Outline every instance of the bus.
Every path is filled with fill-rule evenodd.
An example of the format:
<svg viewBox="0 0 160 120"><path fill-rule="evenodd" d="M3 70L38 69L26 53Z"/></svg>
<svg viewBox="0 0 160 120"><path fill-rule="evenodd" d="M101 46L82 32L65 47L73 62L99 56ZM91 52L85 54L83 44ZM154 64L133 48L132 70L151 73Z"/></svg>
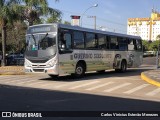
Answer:
<svg viewBox="0 0 160 120"><path fill-rule="evenodd" d="M25 73L47 73L50 77L55 77L68 74L73 75L76 77L80 77L84 76L85 72L95 71L100 72L104 72L109 69L114 69L118 72L125 72L129 68L133 68L138 67L142 64L143 58L142 43L141 37L128 35L123 34L92 29L79 27L80 26L74 26L56 23L49 24L42 24L31 26L27 29L26 40L25 63Z"/></svg>

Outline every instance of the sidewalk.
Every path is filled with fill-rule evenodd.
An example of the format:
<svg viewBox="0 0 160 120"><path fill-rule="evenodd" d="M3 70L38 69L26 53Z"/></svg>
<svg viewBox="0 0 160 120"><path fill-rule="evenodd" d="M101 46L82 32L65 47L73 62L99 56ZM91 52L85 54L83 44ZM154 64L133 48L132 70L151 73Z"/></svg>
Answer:
<svg viewBox="0 0 160 120"><path fill-rule="evenodd" d="M24 70L24 66L3 66L5 67L0 67L0 75L24 75L25 74Z"/></svg>
<svg viewBox="0 0 160 120"><path fill-rule="evenodd" d="M142 79L149 83L157 86L160 87L160 70L148 70L150 71L142 72L141 75L141 79Z"/></svg>

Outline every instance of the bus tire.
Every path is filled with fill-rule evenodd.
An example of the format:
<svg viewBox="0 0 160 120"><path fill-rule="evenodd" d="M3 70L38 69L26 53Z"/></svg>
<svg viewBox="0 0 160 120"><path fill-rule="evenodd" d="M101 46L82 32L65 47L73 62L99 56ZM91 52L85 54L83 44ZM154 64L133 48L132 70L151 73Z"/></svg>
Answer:
<svg viewBox="0 0 160 120"><path fill-rule="evenodd" d="M97 73L105 73L105 70L99 70L101 71L97 71Z"/></svg>
<svg viewBox="0 0 160 120"><path fill-rule="evenodd" d="M121 63L121 68L119 69L115 69L116 72L121 72L122 73L126 72L127 68L127 64L125 60L124 59Z"/></svg>
<svg viewBox="0 0 160 120"><path fill-rule="evenodd" d="M57 80L58 79L58 75L53 75L49 74L49 76L53 79Z"/></svg>
<svg viewBox="0 0 160 120"><path fill-rule="evenodd" d="M76 66L75 73L74 72L73 76L76 77L80 78L84 76L85 72L85 67L82 63L78 63Z"/></svg>

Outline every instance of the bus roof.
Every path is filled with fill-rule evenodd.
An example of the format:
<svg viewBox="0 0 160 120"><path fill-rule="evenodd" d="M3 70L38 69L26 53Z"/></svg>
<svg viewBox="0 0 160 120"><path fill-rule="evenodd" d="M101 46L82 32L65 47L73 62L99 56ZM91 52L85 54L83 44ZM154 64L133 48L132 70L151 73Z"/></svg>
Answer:
<svg viewBox="0 0 160 120"><path fill-rule="evenodd" d="M115 36L124 37L136 39L141 39L141 37L139 36L130 35L119 33L105 31L92 29L88 28L86 28L78 26L74 26L65 24L55 23L50 23L46 24L41 24L30 26L31 27L39 26L48 25L56 25L61 28L69 29L81 31L89 32L93 32L103 34L111 35Z"/></svg>

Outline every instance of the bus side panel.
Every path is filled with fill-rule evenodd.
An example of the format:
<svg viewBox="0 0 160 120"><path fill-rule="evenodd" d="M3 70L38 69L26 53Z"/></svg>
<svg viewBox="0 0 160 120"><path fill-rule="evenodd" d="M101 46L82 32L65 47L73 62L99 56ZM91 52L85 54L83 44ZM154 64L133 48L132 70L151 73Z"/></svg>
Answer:
<svg viewBox="0 0 160 120"><path fill-rule="evenodd" d="M111 51L99 50L86 50L86 53L84 54L88 54L92 56L93 57L91 57L88 59L86 59L87 71L97 71L111 69L113 65L113 59L114 59L113 55L114 57L113 53L115 53Z"/></svg>
<svg viewBox="0 0 160 120"><path fill-rule="evenodd" d="M73 59L73 54L69 53L67 54L59 54L59 74L70 74L75 72L75 63Z"/></svg>
<svg viewBox="0 0 160 120"><path fill-rule="evenodd" d="M142 52L134 51L128 51L128 67L131 67L129 68L134 67L132 68L139 67L142 63L143 59L143 55Z"/></svg>

